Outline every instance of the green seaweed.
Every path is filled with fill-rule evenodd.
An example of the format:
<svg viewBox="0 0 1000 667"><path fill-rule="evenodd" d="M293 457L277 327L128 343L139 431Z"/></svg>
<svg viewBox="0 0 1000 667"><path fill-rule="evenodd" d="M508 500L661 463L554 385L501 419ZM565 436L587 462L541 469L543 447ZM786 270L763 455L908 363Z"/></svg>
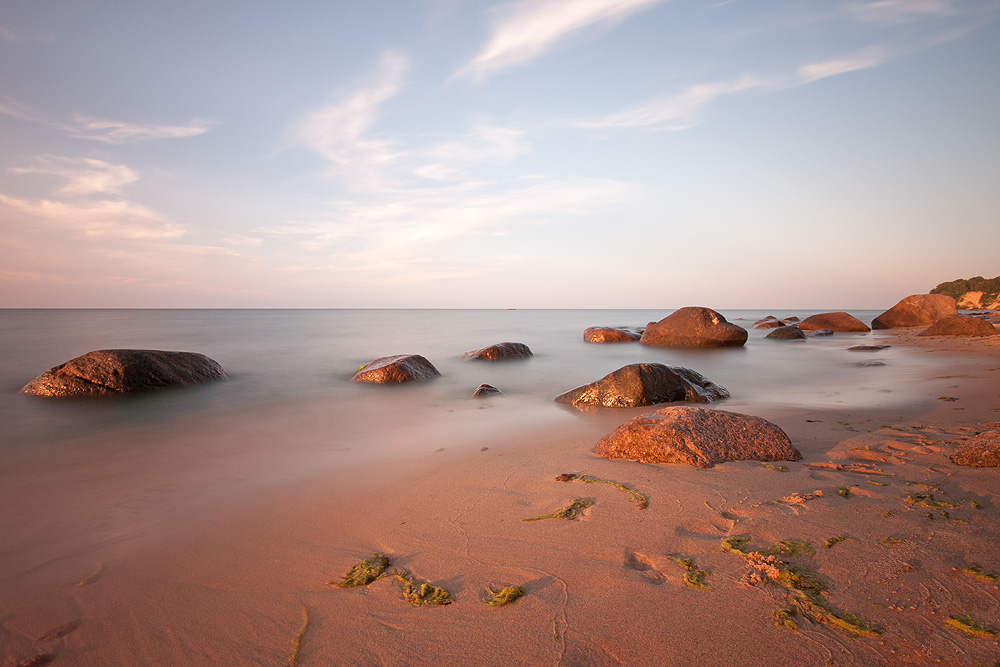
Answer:
<svg viewBox="0 0 1000 667"><path fill-rule="evenodd" d="M568 506L552 514L530 518L522 519L522 521L536 521L546 519L553 519L564 518L571 521L581 514L583 510L592 506L594 502L583 499L574 499Z"/></svg>
<svg viewBox="0 0 1000 667"><path fill-rule="evenodd" d="M519 586L505 586L496 590L491 585L486 585L486 595L481 601L488 606L495 607L504 606L513 602L524 595L524 589Z"/></svg>
<svg viewBox="0 0 1000 667"><path fill-rule="evenodd" d="M838 488L838 494L846 498L850 498L852 495L851 486L846 486Z"/></svg>
<svg viewBox="0 0 1000 667"><path fill-rule="evenodd" d="M403 596L414 606L431 606L452 604L454 600L446 589L432 585L428 582L417 580L407 570L395 570L391 574L399 583Z"/></svg>
<svg viewBox="0 0 1000 667"><path fill-rule="evenodd" d="M666 556L684 570L683 579L686 586L698 589L707 589L711 586L705 581L708 573L705 569L698 568L693 559L672 555Z"/></svg>
<svg viewBox="0 0 1000 667"><path fill-rule="evenodd" d="M374 552L370 557L353 566L347 573L340 582L329 582L330 584L339 588L348 588L365 586L374 581L385 576L385 571L391 561L384 555Z"/></svg>
<svg viewBox="0 0 1000 667"><path fill-rule="evenodd" d="M565 473L556 477L556 481L568 482L572 481L576 481L584 483L596 483L608 485L625 492L629 494L630 498L638 505L640 509L646 509L648 506L648 497L644 494L622 483L610 480L601 479L591 475L579 475L571 473Z"/></svg>
<svg viewBox="0 0 1000 667"><path fill-rule="evenodd" d="M993 571L989 572L984 572L983 568L976 564L972 564L962 569L962 573L973 577L979 581L985 581L996 582L1000 577L997 572Z"/></svg>
<svg viewBox="0 0 1000 667"><path fill-rule="evenodd" d="M787 472L789 467L779 464L761 463L757 466L764 468L772 470L779 472Z"/></svg>
<svg viewBox="0 0 1000 667"><path fill-rule="evenodd" d="M873 480L866 480L865 483L870 485L881 486L887 486L887 484Z"/></svg>
<svg viewBox="0 0 1000 667"><path fill-rule="evenodd" d="M810 570L777 557L775 550L779 545L808 545L808 543L784 540L765 552L746 548L751 538L744 536L723 538L721 546L723 551L737 554L745 558L755 570L749 582L756 584L772 582L786 590L790 607L777 610L774 616L775 624L794 629L798 627L791 617L796 614L814 623L821 623L844 630L855 636L875 637L882 635L882 630L864 623L851 613L836 614L821 597L827 588L826 583Z"/></svg>
<svg viewBox="0 0 1000 667"><path fill-rule="evenodd" d="M891 537L886 537L879 540L884 544L888 546L905 543L909 540L907 538Z"/></svg>
<svg viewBox="0 0 1000 667"><path fill-rule="evenodd" d="M978 622L967 613L963 613L947 618L944 623L948 626L963 632L967 637L974 638L992 638L997 636L997 630L993 628L980 626Z"/></svg>
<svg viewBox="0 0 1000 667"><path fill-rule="evenodd" d="M825 549L830 549L837 544L843 541L851 540L852 541L859 541L854 538L842 535L837 535L825 540L823 545Z"/></svg>
<svg viewBox="0 0 1000 667"><path fill-rule="evenodd" d="M302 613L303 622L298 632L293 638L291 642L293 647L288 659L288 663L289 667L295 667L297 666L301 643L310 622L307 608L303 606Z"/></svg>
<svg viewBox="0 0 1000 667"><path fill-rule="evenodd" d="M763 552L765 555L788 556L804 555L811 556L815 555L815 550L811 544L805 541L791 540L782 540L777 542L769 549Z"/></svg>

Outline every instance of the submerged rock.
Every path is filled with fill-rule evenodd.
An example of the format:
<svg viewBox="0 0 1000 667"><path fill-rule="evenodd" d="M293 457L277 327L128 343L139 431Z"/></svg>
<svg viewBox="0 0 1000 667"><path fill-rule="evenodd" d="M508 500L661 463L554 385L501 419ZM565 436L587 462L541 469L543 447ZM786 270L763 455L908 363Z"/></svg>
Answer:
<svg viewBox="0 0 1000 667"><path fill-rule="evenodd" d="M719 347L744 346L749 335L745 329L729 322L719 312L703 307L686 307L680 309L658 322L649 322L641 338L640 343L653 346L676 347Z"/></svg>
<svg viewBox="0 0 1000 667"><path fill-rule="evenodd" d="M118 349L92 351L53 368L35 378L20 390L24 394L52 397L102 396L147 391L156 389L197 385L228 379L228 375L219 363L201 353L152 350Z"/></svg>
<svg viewBox="0 0 1000 667"><path fill-rule="evenodd" d="M623 424L600 440L595 447L594 452L605 458L623 458L646 463L682 463L706 468L725 461L748 460L773 461L780 460L797 461L801 456L782 429L762 418L724 411L690 406L671 406L637 417Z"/></svg>
<svg viewBox="0 0 1000 667"><path fill-rule="evenodd" d="M782 325L771 332L765 337L769 339L782 340L806 340L806 335L797 325Z"/></svg>
<svg viewBox="0 0 1000 667"><path fill-rule="evenodd" d="M843 311L816 314L806 318L799 323L799 327L804 331L827 329L834 331L845 332L867 332L871 329L858 319Z"/></svg>
<svg viewBox="0 0 1000 667"><path fill-rule="evenodd" d="M951 461L958 465L976 467L1000 467L1000 430L990 430L979 434L960 445L950 456Z"/></svg>
<svg viewBox="0 0 1000 667"><path fill-rule="evenodd" d="M847 348L849 352L850 351L878 351L890 348L892 345L858 345Z"/></svg>
<svg viewBox="0 0 1000 667"><path fill-rule="evenodd" d="M780 321L786 325L791 324L799 323L801 319L796 316L790 316L788 317L784 318Z"/></svg>
<svg viewBox="0 0 1000 667"><path fill-rule="evenodd" d="M586 342L597 343L633 342L639 340L641 336L639 333L624 328L602 327L590 327L584 331L583 337Z"/></svg>
<svg viewBox="0 0 1000 667"><path fill-rule="evenodd" d="M872 324L873 330L919 326L928 326L947 316L957 314L956 302L954 298L946 295L938 294L920 294L906 297L891 308L873 319Z"/></svg>
<svg viewBox="0 0 1000 667"><path fill-rule="evenodd" d="M426 380L441 374L425 357L418 355L395 355L376 359L362 367L352 376L351 381L379 384Z"/></svg>
<svg viewBox="0 0 1000 667"><path fill-rule="evenodd" d="M865 360L867 361L858 362L856 365L859 367L875 367L886 366L885 362L878 360Z"/></svg>
<svg viewBox="0 0 1000 667"><path fill-rule="evenodd" d="M995 336L1000 334L995 326L990 322L982 319L958 314L942 318L920 333L919 336Z"/></svg>
<svg viewBox="0 0 1000 667"><path fill-rule="evenodd" d="M830 336L834 334L834 331L831 329L816 329L818 330L805 331L803 332L807 337L824 336Z"/></svg>
<svg viewBox="0 0 1000 667"><path fill-rule="evenodd" d="M699 373L687 368L656 363L639 363L625 366L592 383L573 389L555 398L557 402L569 403L575 407L593 406L616 407L642 407L662 403L681 401L706 403L729 398L730 394L726 388L712 382Z"/></svg>
<svg viewBox="0 0 1000 667"><path fill-rule="evenodd" d="M532 352L525 344L513 342L503 342L484 348L468 352L462 355L462 358L466 360L478 360L495 361L526 358L532 356Z"/></svg>
<svg viewBox="0 0 1000 667"><path fill-rule="evenodd" d="M773 315L769 315L753 323L752 327L756 329L762 329L781 327L784 323Z"/></svg>
<svg viewBox="0 0 1000 667"><path fill-rule="evenodd" d="M483 383L472 394L473 397L484 397L492 395L501 395L504 393L494 386Z"/></svg>

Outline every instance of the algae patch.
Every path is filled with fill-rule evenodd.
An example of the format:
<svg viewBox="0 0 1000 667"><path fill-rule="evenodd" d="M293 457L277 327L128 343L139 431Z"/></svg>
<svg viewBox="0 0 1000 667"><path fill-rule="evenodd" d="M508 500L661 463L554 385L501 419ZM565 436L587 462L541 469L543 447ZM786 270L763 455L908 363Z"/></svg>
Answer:
<svg viewBox="0 0 1000 667"><path fill-rule="evenodd" d="M854 538L842 535L837 535L825 540L823 544L824 548L829 549L833 548L837 544L843 541L851 540L852 541L858 541Z"/></svg>
<svg viewBox="0 0 1000 667"><path fill-rule="evenodd" d="M293 638L291 642L293 647L288 659L288 663L289 667L297 667L302 640L308 627L310 621L307 608L303 606L302 611L302 616L303 622L298 632Z"/></svg>
<svg viewBox="0 0 1000 667"><path fill-rule="evenodd" d="M683 580L686 586L697 589L708 589L710 587L706 580L708 572L704 569L698 568L693 559L682 557L675 555L666 556L685 571L683 575Z"/></svg>
<svg viewBox="0 0 1000 667"><path fill-rule="evenodd" d="M963 574L974 577L978 581L996 582L1000 577L997 572L993 571L989 572L984 572L981 566L975 564L971 564L961 570Z"/></svg>
<svg viewBox="0 0 1000 667"><path fill-rule="evenodd" d="M483 604L493 607L500 607L511 603L523 596L525 592L523 588L519 586L506 586L496 589L487 584L485 597L482 600Z"/></svg>
<svg viewBox="0 0 1000 667"><path fill-rule="evenodd" d="M348 588L364 586L384 576L385 571L391 562L386 556L379 553L373 553L370 557L353 566L347 573L340 582L327 582L331 585L341 588Z"/></svg>
<svg viewBox="0 0 1000 667"><path fill-rule="evenodd" d="M644 494L622 483L610 480L601 479L591 475L578 475L571 473L564 473L555 478L558 481L567 482L574 481L593 484L595 483L608 485L625 492L629 495L631 500L637 504L640 509L646 509L648 506L648 497Z"/></svg>
<svg viewBox="0 0 1000 667"><path fill-rule="evenodd" d="M399 582L402 595L414 606L436 606L452 604L454 600L446 589L432 585L428 582L415 579L410 572L403 570L394 570L391 575Z"/></svg>
<svg viewBox="0 0 1000 667"><path fill-rule="evenodd" d="M944 620L946 625L962 632L969 638L992 638L997 636L997 630L993 628L980 626L978 622L967 613L962 613Z"/></svg>
<svg viewBox="0 0 1000 667"><path fill-rule="evenodd" d="M556 519L563 518L568 520L572 520L576 518L581 514L583 510L592 506L594 502L584 499L574 499L568 506L552 514L523 519L523 521L534 521L546 519Z"/></svg>

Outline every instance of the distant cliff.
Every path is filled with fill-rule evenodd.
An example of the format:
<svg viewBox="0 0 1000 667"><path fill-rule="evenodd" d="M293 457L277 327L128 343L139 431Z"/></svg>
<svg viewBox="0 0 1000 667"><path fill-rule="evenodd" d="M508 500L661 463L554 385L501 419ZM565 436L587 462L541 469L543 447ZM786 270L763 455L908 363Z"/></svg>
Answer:
<svg viewBox="0 0 1000 667"><path fill-rule="evenodd" d="M957 300L959 309L977 309L1000 310L1000 276L990 279L979 276L968 279L960 279L940 284L931 290L931 294L942 294L951 296Z"/></svg>

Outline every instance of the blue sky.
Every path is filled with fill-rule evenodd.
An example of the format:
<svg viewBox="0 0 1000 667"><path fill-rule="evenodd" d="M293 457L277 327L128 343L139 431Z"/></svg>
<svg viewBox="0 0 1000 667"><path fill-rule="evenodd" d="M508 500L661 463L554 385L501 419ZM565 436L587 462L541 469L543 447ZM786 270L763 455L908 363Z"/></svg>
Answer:
<svg viewBox="0 0 1000 667"><path fill-rule="evenodd" d="M317 307L768 308L879 308L953 278L1000 274L1000 0L539 0L491 3L462 0L136 3L5 0L0 27L0 307Z"/></svg>

